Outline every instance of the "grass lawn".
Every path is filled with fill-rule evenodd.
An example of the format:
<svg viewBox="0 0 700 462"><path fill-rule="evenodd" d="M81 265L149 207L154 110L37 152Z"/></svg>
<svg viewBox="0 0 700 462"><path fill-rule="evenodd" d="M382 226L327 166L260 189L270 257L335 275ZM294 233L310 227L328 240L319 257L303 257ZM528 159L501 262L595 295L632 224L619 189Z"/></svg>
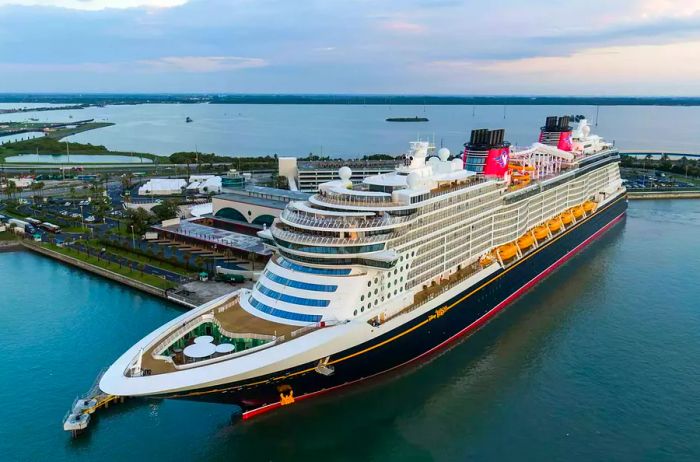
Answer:
<svg viewBox="0 0 700 462"><path fill-rule="evenodd" d="M3 231L5 232L0 232L0 241L6 241L15 240L16 236L13 232L9 231Z"/></svg>
<svg viewBox="0 0 700 462"><path fill-rule="evenodd" d="M159 268L179 274L183 276L191 276L195 275L196 271L188 271L181 267L163 261L126 250L115 246L103 244L97 241L89 241L86 245L98 250L105 248L109 253L120 256L139 263L144 263Z"/></svg>
<svg viewBox="0 0 700 462"><path fill-rule="evenodd" d="M143 274L139 271L133 270L129 268L121 267L117 264L104 261L92 256L89 257L84 254L68 248L55 246L54 244L42 243L42 247L80 260L95 266L108 270L139 282L141 282L163 290L177 286L176 284L154 275Z"/></svg>

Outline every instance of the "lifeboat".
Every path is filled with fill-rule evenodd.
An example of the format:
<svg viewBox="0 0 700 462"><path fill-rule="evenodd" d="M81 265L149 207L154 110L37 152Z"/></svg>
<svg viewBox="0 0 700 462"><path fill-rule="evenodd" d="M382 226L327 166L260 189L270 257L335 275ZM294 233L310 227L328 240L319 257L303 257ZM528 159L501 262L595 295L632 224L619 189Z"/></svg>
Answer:
<svg viewBox="0 0 700 462"><path fill-rule="evenodd" d="M584 212L584 211L583 207L579 206L577 207L575 207L571 210L575 218L578 219L583 216Z"/></svg>
<svg viewBox="0 0 700 462"><path fill-rule="evenodd" d="M485 255L481 257L480 262L481 266L484 267L484 268L489 266L493 261L493 257L490 255Z"/></svg>
<svg viewBox="0 0 700 462"><path fill-rule="evenodd" d="M583 207L586 213L589 213L594 211L597 205L596 202L592 201L589 200L589 201L584 202Z"/></svg>
<svg viewBox="0 0 700 462"><path fill-rule="evenodd" d="M557 232L561 227L561 221L558 219L552 219L547 222L547 226L552 233Z"/></svg>
<svg viewBox="0 0 700 462"><path fill-rule="evenodd" d="M530 234L526 234L517 239L517 245L520 250L523 251L527 249L533 245L534 241L534 240Z"/></svg>
<svg viewBox="0 0 700 462"><path fill-rule="evenodd" d="M541 240L547 237L549 233L548 232L548 228L545 226L539 226L534 229L534 235L536 239Z"/></svg>
<svg viewBox="0 0 700 462"><path fill-rule="evenodd" d="M510 259L514 257L517 253L516 246L512 243L508 243L497 248L497 253L501 260L505 261Z"/></svg>

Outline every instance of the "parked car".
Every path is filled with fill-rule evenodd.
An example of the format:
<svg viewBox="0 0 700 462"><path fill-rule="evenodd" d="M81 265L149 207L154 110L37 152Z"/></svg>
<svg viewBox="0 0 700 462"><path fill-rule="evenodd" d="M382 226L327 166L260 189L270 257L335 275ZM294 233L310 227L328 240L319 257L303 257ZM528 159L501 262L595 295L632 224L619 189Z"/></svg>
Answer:
<svg viewBox="0 0 700 462"><path fill-rule="evenodd" d="M68 216L69 214L69 212L65 210L61 210L60 213L61 216Z"/></svg>
<svg viewBox="0 0 700 462"><path fill-rule="evenodd" d="M64 205L66 207L70 207L71 205L71 203L69 202L65 202Z"/></svg>
<svg viewBox="0 0 700 462"><path fill-rule="evenodd" d="M86 223L87 222L93 222L95 221L95 217L91 215L85 218Z"/></svg>
<svg viewBox="0 0 700 462"><path fill-rule="evenodd" d="M71 213L70 216L72 218L79 218L82 216L78 213Z"/></svg>

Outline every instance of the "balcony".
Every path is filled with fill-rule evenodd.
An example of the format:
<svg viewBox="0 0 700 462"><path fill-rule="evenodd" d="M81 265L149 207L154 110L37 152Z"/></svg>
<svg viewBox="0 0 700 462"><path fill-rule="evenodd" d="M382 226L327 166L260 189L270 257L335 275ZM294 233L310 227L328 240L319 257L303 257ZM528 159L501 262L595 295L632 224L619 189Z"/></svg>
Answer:
<svg viewBox="0 0 700 462"><path fill-rule="evenodd" d="M339 246L342 245L353 245L369 243L378 243L388 241L399 236L399 233L390 233L371 236L352 238L338 238L323 236L318 236L284 230L273 224L271 231L273 236L288 241L306 244L317 245Z"/></svg>

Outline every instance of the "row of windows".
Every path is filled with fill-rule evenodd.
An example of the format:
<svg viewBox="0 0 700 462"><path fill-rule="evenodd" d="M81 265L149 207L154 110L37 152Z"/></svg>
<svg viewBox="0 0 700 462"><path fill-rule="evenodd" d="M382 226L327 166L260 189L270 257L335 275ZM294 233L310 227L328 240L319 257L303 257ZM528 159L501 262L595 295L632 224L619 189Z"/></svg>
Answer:
<svg viewBox="0 0 700 462"><path fill-rule="evenodd" d="M384 244L377 244L358 246L339 247L321 246L312 246L288 242L275 237L276 243L284 247L300 251L313 253L326 254L350 254L371 252L383 250L384 248Z"/></svg>
<svg viewBox="0 0 700 462"><path fill-rule="evenodd" d="M350 274L351 269L337 269L317 268L304 266L293 263L283 258L279 258L276 263L284 268L296 271L312 274L316 274L336 276L345 276Z"/></svg>
<svg viewBox="0 0 700 462"><path fill-rule="evenodd" d="M252 297L250 297L249 302L257 309L267 314L286 319L303 322L316 323L321 320L322 316L318 315L311 315L291 312L274 308L271 307L259 301Z"/></svg>
<svg viewBox="0 0 700 462"><path fill-rule="evenodd" d="M288 279L271 272L268 270L264 270L264 275L269 279L281 285L301 289L313 291L326 292L335 292L339 286L336 285L325 285L309 283L293 280Z"/></svg>
<svg viewBox="0 0 700 462"><path fill-rule="evenodd" d="M328 307L330 300L308 299L280 293L264 286L260 282L257 285L257 290L267 296L274 299L293 304L316 307Z"/></svg>
<svg viewBox="0 0 700 462"><path fill-rule="evenodd" d="M386 262L361 258L339 258L331 259L310 257L290 254L280 249L280 252L287 258L315 264L334 265L344 266L353 265L359 265L382 268L392 268L396 262Z"/></svg>

